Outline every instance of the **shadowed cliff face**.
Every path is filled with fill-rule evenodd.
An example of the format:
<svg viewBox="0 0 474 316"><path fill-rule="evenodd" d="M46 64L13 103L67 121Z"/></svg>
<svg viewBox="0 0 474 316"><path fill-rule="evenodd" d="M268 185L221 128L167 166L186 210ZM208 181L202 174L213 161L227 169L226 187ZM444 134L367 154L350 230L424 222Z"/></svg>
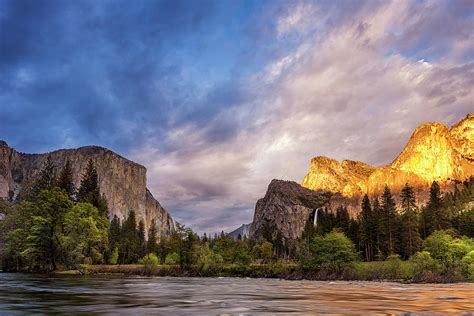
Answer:
<svg viewBox="0 0 474 316"><path fill-rule="evenodd" d="M387 183L397 193L407 181L418 190L423 191L435 180L440 182L442 186L448 186L452 180L462 181L474 175L474 115L469 115L450 129L441 123L432 122L420 125L414 132L405 148L391 164L378 168L369 166L361 162L343 161L341 165L335 160L324 157L316 157L312 159L309 172L303 180L302 186L314 190L321 189L340 193L347 197L359 197L363 194L379 195Z"/></svg>
<svg viewBox="0 0 474 316"><path fill-rule="evenodd" d="M98 174L100 190L107 200L110 216L116 215L122 220L126 218L131 210L135 210L138 221L143 219L147 230L150 226L152 219L156 219L158 235L168 235L175 226L170 216L153 197L146 187L146 168L138 164L126 159L107 149L95 146L90 146L73 149L58 150L47 154L31 154L19 153L2 141L0 145L0 198L11 200L16 200L22 187L31 183L34 178L41 168L47 157L50 156L59 172L68 159L72 164L75 186L79 187L80 181L85 170L89 159L92 159L97 170Z"/></svg>
<svg viewBox="0 0 474 316"><path fill-rule="evenodd" d="M257 239L261 238L264 229L269 229L274 233L281 232L283 238L288 239L295 239L301 236L307 221L314 210L328 204L332 194L326 192L310 190L302 187L297 183L292 181L272 180L267 190L265 197L257 201L255 209L254 218L250 230L250 236Z"/></svg>

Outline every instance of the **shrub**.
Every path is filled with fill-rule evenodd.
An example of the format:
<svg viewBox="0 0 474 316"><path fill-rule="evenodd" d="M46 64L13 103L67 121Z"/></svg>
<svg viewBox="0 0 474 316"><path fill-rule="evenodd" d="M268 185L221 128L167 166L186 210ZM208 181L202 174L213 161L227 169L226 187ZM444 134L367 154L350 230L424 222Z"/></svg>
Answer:
<svg viewBox="0 0 474 316"><path fill-rule="evenodd" d="M461 269L463 276L464 276L469 280L474 281L474 249L467 254L465 255L461 261Z"/></svg>
<svg viewBox="0 0 474 316"><path fill-rule="evenodd" d="M343 233L334 230L323 237L319 236L315 237L311 245L311 250L313 257L311 261L311 268L320 268L338 271L342 271L344 267L345 267L352 262L356 261L358 258L354 245L351 240L346 237Z"/></svg>
<svg viewBox="0 0 474 316"><path fill-rule="evenodd" d="M147 266L158 266L159 264L159 260L155 253L150 253L143 257L144 258L139 259L139 264L141 264Z"/></svg>
<svg viewBox="0 0 474 316"><path fill-rule="evenodd" d="M165 264L168 265L174 265L179 264L180 260L180 255L175 252L168 254L165 259Z"/></svg>
<svg viewBox="0 0 474 316"><path fill-rule="evenodd" d="M436 260L431 257L430 253L426 251L421 251L423 252L418 252L410 258L410 262L412 266L413 272L413 279L416 281L425 281L430 280L441 271L440 265Z"/></svg>
<svg viewBox="0 0 474 316"><path fill-rule="evenodd" d="M109 264L114 265L116 265L118 261L119 253L118 251L118 247L116 246L113 251L109 259Z"/></svg>
<svg viewBox="0 0 474 316"><path fill-rule="evenodd" d="M461 261L470 251L474 250L474 241L466 237L461 239L453 237L445 231L436 231L428 237L424 242L423 247L424 250L429 252L433 258L441 265L442 270L442 274L450 280L454 280L462 278L462 272Z"/></svg>

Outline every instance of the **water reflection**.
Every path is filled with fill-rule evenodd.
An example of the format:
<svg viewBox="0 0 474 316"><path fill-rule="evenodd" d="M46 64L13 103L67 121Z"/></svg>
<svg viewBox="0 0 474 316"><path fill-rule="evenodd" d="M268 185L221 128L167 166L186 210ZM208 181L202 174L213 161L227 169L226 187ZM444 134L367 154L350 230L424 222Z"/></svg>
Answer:
<svg viewBox="0 0 474 316"><path fill-rule="evenodd" d="M359 282L332 282L292 281L261 279L211 278L149 278L102 276L80 277L49 277L36 275L0 273L0 313L6 314L17 313L74 313L137 314L150 313L167 315L196 314L242 314L277 313L286 314L325 313L356 313L360 314L375 313L394 313L398 314L415 313L460 313L474 316L474 284L422 285L405 285L393 283Z"/></svg>

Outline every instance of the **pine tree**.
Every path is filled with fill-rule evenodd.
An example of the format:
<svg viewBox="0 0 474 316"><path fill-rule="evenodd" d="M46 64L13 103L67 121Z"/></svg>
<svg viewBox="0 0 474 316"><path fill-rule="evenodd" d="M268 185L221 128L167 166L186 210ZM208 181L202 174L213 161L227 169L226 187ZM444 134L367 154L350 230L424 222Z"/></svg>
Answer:
<svg viewBox="0 0 474 316"><path fill-rule="evenodd" d="M105 196L101 196L99 186L98 179L98 175L92 159L89 159L85 174L83 175L79 189L77 193L77 200L80 202L86 202L90 203L99 209L99 211L103 216L108 217L107 200L106 202Z"/></svg>
<svg viewBox="0 0 474 316"><path fill-rule="evenodd" d="M58 180L58 187L64 190L67 194L71 200L73 200L75 195L76 189L73 182L73 173L71 164L69 160L67 160L66 163L60 173Z"/></svg>
<svg viewBox="0 0 474 316"><path fill-rule="evenodd" d="M128 217L124 222L122 226L121 241L122 239L121 246L122 246L121 253L121 258L122 258L121 262L126 263L133 263L137 262L138 258L138 252L137 254L138 246L138 235L136 219L135 212L131 210Z"/></svg>
<svg viewBox="0 0 474 316"><path fill-rule="evenodd" d="M336 227L340 229L346 236L348 235L350 222L350 216L347 207L341 206L337 208L336 213Z"/></svg>
<svg viewBox="0 0 474 316"><path fill-rule="evenodd" d="M109 249L113 251L115 247L119 246L121 237L121 226L120 219L115 215L114 215L109 228L109 245L110 243Z"/></svg>
<svg viewBox="0 0 474 316"><path fill-rule="evenodd" d="M416 253L420 249L421 241L418 222L419 223L416 203L416 199L414 191L412 187L407 183L406 183L400 194L401 202L401 210L402 214L401 218L402 240L402 255L406 258L408 258Z"/></svg>
<svg viewBox="0 0 474 316"><path fill-rule="evenodd" d="M156 234L157 236L156 221L155 219L152 219L148 232L147 249L147 253L155 253L157 249L157 241Z"/></svg>
<svg viewBox="0 0 474 316"><path fill-rule="evenodd" d="M137 250L137 254L138 258L143 258L141 257L145 256L146 249L145 230L145 225L143 221L144 220L140 220L138 227L137 236L137 245L138 243Z"/></svg>
<svg viewBox="0 0 474 316"><path fill-rule="evenodd" d="M41 169L35 179L32 187L30 192L26 194L27 199L31 199L36 197L43 190L52 190L56 184L55 171L55 167L53 161L49 155L46 160L43 164Z"/></svg>
<svg viewBox="0 0 474 316"><path fill-rule="evenodd" d="M362 201L362 208L360 218L360 238L363 245L363 250L366 261L372 261L374 258L374 248L373 244L374 238L374 217L372 213L372 210L369 198L367 194L365 194Z"/></svg>
<svg viewBox="0 0 474 316"><path fill-rule="evenodd" d="M373 212L375 228L375 242L374 240L375 246L375 251L374 255L375 255L374 259L378 260L382 260L383 259L382 248L382 241L384 234L383 228L384 230L383 219L382 210L380 204L379 199L376 195L373 200Z"/></svg>
<svg viewBox="0 0 474 316"><path fill-rule="evenodd" d="M382 216L384 227L383 227L386 234L384 241L384 255L397 254L397 243L398 221L396 209L396 204L389 187L385 185L384 191L382 197Z"/></svg>
<svg viewBox="0 0 474 316"><path fill-rule="evenodd" d="M423 237L426 238L427 237L436 230L446 229L450 227L449 221L446 213L442 207L443 200L442 202L441 192L439 184L434 180L430 188L430 197L427 205L423 208L422 215L422 219Z"/></svg>

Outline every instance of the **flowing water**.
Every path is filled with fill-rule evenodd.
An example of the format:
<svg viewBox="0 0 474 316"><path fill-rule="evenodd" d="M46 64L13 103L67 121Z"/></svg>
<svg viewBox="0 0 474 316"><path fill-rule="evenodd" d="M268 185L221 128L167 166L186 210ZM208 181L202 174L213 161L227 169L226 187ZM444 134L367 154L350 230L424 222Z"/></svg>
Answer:
<svg viewBox="0 0 474 316"><path fill-rule="evenodd" d="M207 278L122 277L112 276L52 276L0 273L0 314L63 313L86 314L94 313L113 314L140 314L177 315L200 314L205 315L228 314L242 315L263 314L314 314L318 313L349 314L389 313L394 314L445 314L449 313L474 315L474 284L414 284L408 285L396 283L293 281L270 279Z"/></svg>

